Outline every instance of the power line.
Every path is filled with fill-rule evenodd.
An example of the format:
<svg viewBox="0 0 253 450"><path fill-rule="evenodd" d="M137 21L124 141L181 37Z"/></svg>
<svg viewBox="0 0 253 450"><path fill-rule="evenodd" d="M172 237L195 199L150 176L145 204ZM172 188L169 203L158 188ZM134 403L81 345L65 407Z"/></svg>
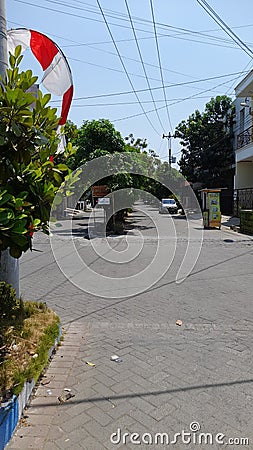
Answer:
<svg viewBox="0 0 253 450"><path fill-rule="evenodd" d="M15 0L13 1L17 1L20 3L28 4L32 6L39 7L43 9L49 9L49 8L38 5L36 5L26 2L19 0ZM93 47L89 44L85 44L75 43L78 45L87 45L100 51L104 51L103 49L99 49L95 47ZM182 27L182 30L186 30L189 33L199 34L200 32L184 29ZM165 72L165 70L173 73L178 73L184 76L187 74L183 74L179 72L173 71L167 69L163 69ZM54 11L58 13L68 14L68 13L50 8L50 10ZM169 25L161 24L161 25L175 29L177 29L176 27L173 27ZM124 59L127 59L137 61L132 58L126 58L124 55ZM59 38L64 39L65 39L72 42L76 42L62 37ZM157 67L155 65L146 63L144 64L149 65L155 67ZM142 20L146 22L150 22L147 20L137 18L140 20ZM110 52L109 51L107 53L115 55L114 54L116 53ZM80 19L80 16L74 15L75 17L79 17ZM91 65L93 64L91 63L86 63ZM81 18L86 18L82 16L81 16ZM145 30L140 30L143 31L148 32ZM162 37L164 35L158 35ZM95 21L102 22L98 20L97 20ZM59 36L54 35L56 36L54 37L59 37ZM181 30L181 28L177 28L180 30ZM128 27L123 27L126 28L130 28ZM220 39L222 38L218 38L216 39ZM50 3L52 3L51 0ZM65 5L68 6L70 5ZM251 25L246 25L249 26ZM141 39L143 38L138 38Z"/></svg>
<svg viewBox="0 0 253 450"><path fill-rule="evenodd" d="M196 95L199 95L197 94L195 94L193 95L180 100L178 100L170 104L169 106L174 106L172 105L177 104L187 100L195 98ZM142 115L140 112L139 114L135 114L127 117L125 117L118 119L114 119L113 122L121 121L124 120L136 117ZM223 85L228 83L229 82L234 80L232 78L231 80L224 82L214 87L216 88ZM203 93L208 92L212 90L212 88L208 89L205 90L201 92ZM166 107L164 106L160 107L157 109L163 109ZM153 111L153 110L148 111L148 113L154 112Z"/></svg>
<svg viewBox="0 0 253 450"><path fill-rule="evenodd" d="M247 65L242 70L238 76L235 81L239 80L239 79L245 72L249 65L250 66L252 62L253 61L249 61ZM225 93L226 95L233 87L233 85L231 85ZM251 71L253 67L253 66L249 69L247 70L250 71Z"/></svg>
<svg viewBox="0 0 253 450"><path fill-rule="evenodd" d="M112 71L120 73L125 73L123 70L114 68L112 67L105 66L87 61L82 60L77 58L69 57L71 56L66 55L67 59L73 61L78 62L89 65L91 66L109 70ZM147 78L143 75L129 72L128 71L129 75L141 78ZM150 80L157 81L161 81L156 78L150 77Z"/></svg>
<svg viewBox="0 0 253 450"><path fill-rule="evenodd" d="M105 103L85 104L77 105L73 105L70 107L75 108L95 107L101 107L131 105L135 105L139 103L137 102L134 101L130 102L125 102ZM173 102L180 102L188 99L190 98L175 98L173 99L168 99L168 101ZM196 96L195 99L206 99L210 98L210 96ZM141 102L144 104L151 103L152 103L152 100L146 100ZM156 103L164 103L164 99L158 99L160 100L156 100ZM60 100L56 100L55 102L59 102L60 105ZM225 94L228 95L233 95L231 94ZM216 92L218 96L218 94L220 93Z"/></svg>
<svg viewBox="0 0 253 450"><path fill-rule="evenodd" d="M237 43L246 54L252 58L253 56L253 52L232 30L211 7L207 2L206 0L197 0L198 3L208 14L225 32L233 41Z"/></svg>
<svg viewBox="0 0 253 450"><path fill-rule="evenodd" d="M115 52L113 52L98 48L94 47L92 44L86 43L79 43L77 42L58 35L53 34L49 34L53 37L65 40L71 42L75 43L75 45L80 46L84 45L101 52L103 52L114 56L117 55ZM104 66L74 58L67 55L68 59L79 62L81 62L98 67L105 68L109 70L121 72L119 69L115 69ZM174 74L179 75L186 77L194 78L194 77L188 74L177 71L171 70L172 69L163 68L163 71L169 72ZM140 63L140 61L134 58L131 58L124 55L120 55L126 60L132 61ZM145 61L145 66L149 66L151 67L158 68L158 66L157 65L146 62ZM24 24L9 21L9 23L12 23L21 27L25 27ZM149 79L151 79L155 81L159 81L157 79L149 77ZM142 75L132 74L130 74L135 76L142 77ZM121 42L126 41L122 39L115 42ZM196 89L200 89L202 88L194 87ZM67 46L62 45L62 48ZM107 44L110 41L106 41Z"/></svg>
<svg viewBox="0 0 253 450"><path fill-rule="evenodd" d="M65 56L67 56L69 60L80 62L89 65L96 67L98 67L112 71L123 73L125 72L115 68L104 66L86 61L71 57L67 55ZM184 73L179 72L164 68L163 70L183 76L188 76L193 78L195 78L191 76ZM53 37L63 39L67 41L73 42L77 42L61 36L53 34L49 34ZM90 46L91 48L95 48L95 49L101 51L114 55L116 55L116 53L99 49L96 48L96 47ZM26 25L15 22L8 21L10 22L8 23L12 23L21 27L26 27L24 26ZM124 56L124 59L126 59L134 61L139 63L139 60L138 60ZM157 68L158 66L149 63L145 63L145 65L146 65ZM142 75L138 74L133 74L131 73L132 76L141 77L145 78ZM202 89L199 87L195 86L192 88L200 90ZM157 81L161 81L155 78L149 78L152 80ZM243 71L238 74L243 74ZM52 101L57 102L57 99ZM73 101L75 100L77 99L73 99Z"/></svg>
<svg viewBox="0 0 253 450"><path fill-rule="evenodd" d="M117 53L128 80L136 97L141 108L146 118L151 126L155 132L159 135L159 134L153 124L150 120L140 100L136 90L135 89L131 79L129 75L116 43L113 36L110 28L101 6L99 0L97 0L97 3L100 9L101 13L102 16L108 31Z"/></svg>
<svg viewBox="0 0 253 450"><path fill-rule="evenodd" d="M211 39L219 41L224 42L224 39L216 36L212 36L208 35L204 32L197 31L184 28L180 27L175 27L170 25L157 22L157 27L164 29L165 28L169 28L173 30L176 30L181 32L181 34L190 34L199 35ZM106 15L109 17L116 18L120 20L126 21L127 19L124 18L126 14L117 12L108 9L107 11L108 11L114 14L113 15L109 14ZM76 9L83 10L90 12L94 14L98 14L98 12L94 11L88 11L87 9L78 7L78 8L73 5L69 4L69 2L64 4L64 6L68 7L72 7ZM137 17L134 17L135 20L140 22L141 23L146 23L148 24L152 22L150 20ZM62 5L63 3L58 1L46 0L44 0L50 3L56 3ZM74 2L83 5L83 3L83 2L77 1ZM93 6L88 3L84 3L85 4L89 6ZM167 35L173 37L178 35ZM199 42L199 40L197 41L193 41L195 42ZM217 31L215 30L210 30L213 31Z"/></svg>
<svg viewBox="0 0 253 450"><path fill-rule="evenodd" d="M157 52L159 65L160 73L162 84L163 91L166 108L167 114L168 119L171 130L172 131L173 131L173 127L172 126L168 108L168 104L167 101L165 88L164 84L163 73L162 69L161 60L158 42L156 27L155 20L153 5L152 0L150 0L151 13L152 17L153 24L154 30L155 39Z"/></svg>
<svg viewBox="0 0 253 450"><path fill-rule="evenodd" d="M36 7L47 10L75 17L93 21L101 23L102 22L98 19L78 15L73 13L55 9L44 6L31 3L23 0L12 0L19 3L26 4L30 6ZM181 32L179 34L188 34L199 35L209 39L224 42L224 39L214 36L206 35L205 33L197 31L176 27L166 24L160 24L160 28L168 28L178 30ZM182 37L179 37L178 33L174 35L169 35L159 34L159 36L164 37L170 37L189 41L199 43L214 45L227 48L234 48L234 47L216 44L210 42L206 42L198 40L187 39ZM44 0L49 2L50 4L54 4L76 9L87 11L87 10L83 8L79 8L53 0ZM116 26L123 28L129 28L129 26L115 23L110 24ZM147 33L153 33L147 30L141 29L136 30ZM150 21L138 18L138 20L144 22L150 22ZM121 20L127 20L119 17L115 17ZM97 11L91 11L92 13L97 14ZM150 37L142 37L141 39L146 39ZM84 43L80 45L85 45ZM111 17L115 18L114 16Z"/></svg>
<svg viewBox="0 0 253 450"><path fill-rule="evenodd" d="M140 48L137 37L134 26L130 11L127 1L128 0L125 0L125 3L129 18L133 33L135 41L139 56L142 66L145 76L150 94L154 105L156 114L160 124L160 125L163 131L164 130L163 123L162 125L161 119L158 112L153 94L153 92L152 92L149 80L145 66L142 56Z"/></svg>
<svg viewBox="0 0 253 450"><path fill-rule="evenodd" d="M236 72L228 74L211 77L203 78L204 79L195 80L184 82L176 83L168 85L165 85L165 88L179 87L184 85L204 82L224 78L231 76L236 76L240 74L241 74L241 70L240 72ZM150 89L145 88L143 89L128 91L123 91L115 93L101 94L96 95L92 96L78 97L75 98L74 101L83 100L87 100L89 99L109 97L115 96L126 95L131 94L135 92L145 92L149 90ZM153 90L159 90L163 88L159 86L157 87L150 88ZM229 80L222 84L224 84L230 82L230 80ZM249 73L249 70L244 73Z"/></svg>
<svg viewBox="0 0 253 450"><path fill-rule="evenodd" d="M98 51L110 54L114 56L118 55L114 52L109 51L102 49L97 48L90 44L85 43L85 44L78 43L77 41L74 41L61 36L50 33L50 36L56 38L62 39L71 42L75 43L77 46L82 45L80 46L84 45L94 49ZM68 59L74 61L79 62L96 67L98 67L112 71L124 73L124 71L110 67L104 66L86 61L68 56L69 55L66 55ZM163 67L163 71L169 72L174 74L179 75L186 77L187 76L191 78L195 78L194 77L188 74L177 71L171 70ZM124 59L140 63L140 61L134 58L131 58L124 55L121 55ZM8 21L8 22L23 28L27 27L23 24L11 21ZM150 63L145 62L145 65L152 67L157 68L159 67L155 65ZM135 74L131 73L132 76L141 77L141 78L145 78L146 77L139 74ZM160 79L152 78L154 77L149 77L150 80L156 81L160 81ZM200 89L202 88L194 87L194 89ZM120 42L125 40L120 40L116 42ZM62 47L68 47L63 45ZM108 40L107 43L109 42Z"/></svg>

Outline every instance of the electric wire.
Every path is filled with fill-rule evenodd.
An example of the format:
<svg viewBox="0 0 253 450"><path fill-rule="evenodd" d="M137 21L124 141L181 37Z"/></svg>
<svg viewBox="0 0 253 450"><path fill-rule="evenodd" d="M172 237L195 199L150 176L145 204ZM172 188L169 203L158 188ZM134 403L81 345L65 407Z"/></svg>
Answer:
<svg viewBox="0 0 253 450"><path fill-rule="evenodd" d="M163 93L165 102L166 110L170 128L172 132L173 129L170 117L167 100L164 82L163 75L162 67L161 63L161 59L159 47L157 34L156 27L155 18L152 0L150 0L150 4L152 19L154 30L155 39L157 52L160 73L162 85Z"/></svg>
<svg viewBox="0 0 253 450"><path fill-rule="evenodd" d="M104 21L110 36L115 48L121 63L126 75L134 94L135 95L142 110L147 120L151 126L155 133L159 135L158 131L156 129L147 114L141 102L136 90L135 89L131 79L129 75L124 62L121 55L110 28L104 13L99 1L100 0L96 0L101 12Z"/></svg>
<svg viewBox="0 0 253 450"><path fill-rule="evenodd" d="M187 39L182 37L180 38L178 34L172 35L163 35L159 34L159 36L164 36L181 39L190 41L198 43L217 45L221 47L235 48L236 47L228 46L224 45L224 40L224 39L215 36L205 35L204 33L192 30L188 30L183 28L175 27L165 24L160 24L160 26L168 28L181 30L185 32L179 34L187 34L202 35L207 38L217 40L223 42L223 44L219 45L214 43L197 40ZM36 4L31 3L27 1L21 0L12 0L19 3L28 5L55 12L75 17L89 20L102 23L99 19L83 16L69 12L51 8L44 6ZM56 3L55 4L67 7L72 7L68 4L64 4L60 2L50 0L50 2L48 3L52 4ZM115 23L109 23L112 25L124 28L129 28L129 26ZM141 29L136 30L141 31L147 33L153 33L147 30ZM147 22L149 21L142 19L138 19ZM138 39L145 39L143 37ZM150 38L149 36L145 38ZM44 1L49 1L47 0Z"/></svg>
<svg viewBox="0 0 253 450"><path fill-rule="evenodd" d="M105 69L112 71L124 73L122 70L93 63L76 58L66 55L68 59L74 61L79 62L96 67L97 67ZM66 38L61 36L50 33L50 36L56 38L76 43L76 45L85 45L93 49L115 56L117 56L118 55L114 52L109 51L97 48L92 45L85 43L87 44L80 44L77 42ZM179 75L186 77L194 78L193 76L188 74L177 71L171 70L163 67L163 71L169 72L174 74ZM121 55L124 59L135 62L140 63L140 61L134 58L131 58L124 55ZM26 28L26 25L11 21L8 21L8 22L23 28ZM159 67L155 65L150 63L145 62L145 65L152 67L157 68ZM146 78L145 77L139 74L137 74L129 73L133 76L144 78ZM160 79L152 78L154 77L149 77L150 80L156 81L160 81ZM192 87L195 89L200 89L202 88L196 87ZM61 48L68 47L66 46L62 45ZM118 41L116 42L120 42L122 41Z"/></svg>
<svg viewBox="0 0 253 450"><path fill-rule="evenodd" d="M78 62L89 65L95 67L104 69L115 72L120 73L125 73L123 70L98 64L83 60L82 60L78 58L74 58L70 56L66 55L68 59L68 60ZM128 72L129 75L140 78L145 79L147 78L144 75ZM160 81L160 80L156 78L150 77L150 80L155 81Z"/></svg>
<svg viewBox="0 0 253 450"><path fill-rule="evenodd" d="M117 119L114 119L113 122L116 122L132 118L142 115L142 113L138 113L140 114L136 114L129 116ZM192 94L194 95L185 98L179 101L174 102L169 105L170 106L174 106L172 105L177 104L193 98L199 94ZM228 83L229 82L233 81L233 79L230 80L225 82L224 82L216 86L216 88ZM209 92L213 89L211 88L202 91L202 93ZM161 106L163 107L159 107L158 109L163 109L167 106ZM154 112L153 111L153 110L148 111L148 113Z"/></svg>
<svg viewBox="0 0 253 450"><path fill-rule="evenodd" d="M117 69L110 67L104 66L86 61L71 57L68 56L69 61L70 60L79 62L96 67L101 67L101 68L117 72L120 72L125 73L119 69ZM162 70L166 71L184 76L188 75L180 72L167 69ZM63 36L56 35L52 35L50 36L73 42L75 42L75 41L68 39L61 37ZM24 27L24 24L17 23L15 22L10 22L12 23L19 26ZM131 60L138 62L140 62L139 61L133 58L129 58L125 57L123 58ZM196 86L191 86L191 88L201 90L201 88ZM153 64L146 63L144 64L154 67L158 67ZM138 77L142 77L142 75L138 74L130 74ZM113 52L106 52L114 55L116 54ZM157 79L151 78L149 78L155 81L159 81ZM243 75L243 72L240 72L239 75ZM101 48L96 50L101 50L102 52ZM72 103L72 107L74 106ZM191 77L190 75L187 76ZM75 99L72 100L75 101ZM57 100L54 101L57 102Z"/></svg>
<svg viewBox="0 0 253 450"><path fill-rule="evenodd" d="M139 56L145 76L149 91L150 95L151 95L152 101L154 105L156 114L162 130L164 130L164 129L160 116L158 112L153 94L152 90L151 89L150 83L145 66L142 56L140 47L138 41L134 26L129 7L127 0L125 0L125 3L126 7L133 33L135 41Z"/></svg>
<svg viewBox="0 0 253 450"><path fill-rule="evenodd" d="M80 44L77 42L58 35L53 34L49 34L53 37L65 40L72 42L74 42L78 45L85 45L89 47L98 51L113 55L113 56L118 55L114 52L97 48L92 45L87 43L83 44ZM119 69L115 69L93 63L88 62L78 59L71 57L67 55L68 59L79 62L87 63L86 64L95 66L108 69L109 70L121 72L120 71ZM184 73L165 68L163 68L163 71L169 72L174 74L183 76L185 77L194 78L194 76ZM126 60L133 61L139 63L140 63L140 61L134 58L128 57L124 55L120 55ZM149 66L154 68L158 68L158 66L157 65L145 62L145 66ZM26 27L22 24L15 22L9 22L22 27ZM156 81L160 81L160 80L153 78L149 77L149 79ZM141 75L133 74L131 74L139 77L143 77ZM196 89L200 89L202 88L196 87L193 88ZM62 48L66 47L68 47L63 45ZM116 42L121 42L121 40L120 40ZM109 42L108 40L107 43Z"/></svg>
<svg viewBox="0 0 253 450"><path fill-rule="evenodd" d="M181 34L191 34L205 37L209 39L212 39L217 41L224 42L224 39L217 36L212 36L203 32L192 30L180 27L176 27L166 24L161 23L157 23L157 27L164 29L171 28L169 29L180 31ZM83 5L85 4L92 8L93 6L93 10L89 10L86 8L77 7L69 3L69 1L64 3L65 2L54 0L43 0L51 4L55 2L55 4L80 10L88 12L95 14L99 14L99 12L95 11L93 5L88 3L84 3L79 1L74 2ZM113 11L108 9L109 13L107 13L107 17L116 18L120 20L126 21L125 14ZM150 20L137 17L134 17L134 20L138 21L141 23L146 23L148 24L152 22ZM174 37L178 35L168 35L171 37ZM114 14L108 14L112 12ZM199 41L193 41L198 43ZM231 42L228 39L227 42ZM212 30L215 31L217 30Z"/></svg>
<svg viewBox="0 0 253 450"><path fill-rule="evenodd" d="M197 2L208 14L225 32L233 41L237 43L237 44L246 54L252 58L253 56L253 52L248 46L248 45L243 42L233 31L221 18L205 0L196 0Z"/></svg>
<svg viewBox="0 0 253 450"><path fill-rule="evenodd" d="M232 76L236 76L242 72L240 71L241 72L236 72L222 75L204 78L196 80L189 81L171 84L169 85L165 85L165 89L170 88L183 86L189 84L199 83L214 80L224 78ZM135 92L145 92L149 90L150 89L145 88L133 91L125 91L103 94L99 94L91 96L87 96L77 97L74 98L74 101L83 100L93 99L98 98L103 98L117 96L126 95L131 94ZM156 86L158 87L153 87L152 90L160 90L163 88L160 86ZM224 84L228 83L234 79L234 78L230 80L227 80ZM249 74L249 70L244 73ZM198 95L199 93L195 94Z"/></svg>
<svg viewBox="0 0 253 450"><path fill-rule="evenodd" d="M251 59L247 64L242 70L240 74L238 76L235 81L237 81L242 77L243 73L245 73L246 70L250 71L249 72L253 69L253 65L249 68L248 68L252 63ZM232 84L225 93L226 96L227 94L230 90L231 89L233 88Z"/></svg>
<svg viewBox="0 0 253 450"><path fill-rule="evenodd" d="M78 105L73 105L71 106L75 108L94 107L99 107L118 106L135 105L139 103L136 101L128 101L130 102L125 102L105 103L84 104ZM180 97L182 98L176 98L168 99L169 102L179 102L187 100L189 98L184 98ZM198 96L194 98L197 99L210 99L210 96ZM146 100L141 102L144 104L152 103L152 100ZM164 99L159 99L155 101L157 102L155 103L164 103ZM54 101L59 103L58 107L59 106L61 105L61 101L59 100ZM216 91L217 95L220 95L220 92ZM227 94L226 95L230 96L233 94Z"/></svg>

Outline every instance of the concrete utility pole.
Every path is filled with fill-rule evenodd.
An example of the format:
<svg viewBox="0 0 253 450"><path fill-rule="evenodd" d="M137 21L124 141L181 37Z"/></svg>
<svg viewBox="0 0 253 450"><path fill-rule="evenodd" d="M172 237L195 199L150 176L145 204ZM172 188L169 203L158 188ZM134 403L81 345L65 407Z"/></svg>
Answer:
<svg viewBox="0 0 253 450"><path fill-rule="evenodd" d="M0 263L0 280L5 281L13 287L16 291L17 296L19 297L19 260L11 257L9 253L9 249L1 252ZM5 0L0 0L0 74L3 80L6 76L6 71L8 67L7 42L6 19Z"/></svg>
<svg viewBox="0 0 253 450"><path fill-rule="evenodd" d="M171 146L171 137L172 139L173 135L171 135L170 131L168 135L163 134L162 138L166 138L168 139L168 143L169 159L169 166L171 166L172 161Z"/></svg>
<svg viewBox="0 0 253 450"><path fill-rule="evenodd" d="M7 45L7 40L6 21L5 4L5 0L0 0L0 74L2 77L2 79L4 79L6 75L6 70L8 67Z"/></svg>

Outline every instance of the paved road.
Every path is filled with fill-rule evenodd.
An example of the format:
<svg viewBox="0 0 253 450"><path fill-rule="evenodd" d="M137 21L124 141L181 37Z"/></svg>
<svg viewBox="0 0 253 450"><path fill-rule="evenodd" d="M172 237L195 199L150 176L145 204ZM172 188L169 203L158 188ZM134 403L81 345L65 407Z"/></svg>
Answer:
<svg viewBox="0 0 253 450"><path fill-rule="evenodd" d="M175 277L187 247L187 235L186 220L176 216L174 223L178 239L174 260L168 272L147 290L128 297L110 298L107 289L104 297L97 297L80 289L67 280L56 264L47 237L36 236L35 247L40 251L25 255L21 262L21 289L25 298L45 301L59 314L66 333L64 342L53 359L47 372L48 385L40 385L31 406L27 411L27 423L18 430L9 445L9 449L77 450L122 449L142 448L209 449L220 448L221 441L229 443L229 439L237 439L228 448L253 448L253 416L252 411L253 389L252 335L253 327L252 301L253 277L252 261L253 241L248 237L224 229L205 231L201 253L191 275L182 283L175 283ZM137 247L142 243L140 254L124 265L105 261L106 256L98 258L84 231L88 218L74 220L74 244L80 256L80 268L70 262L73 248L69 242L70 222L65 221L59 229L62 238L58 242L59 258L66 262L65 269L71 272L74 283L85 286L86 275L89 287L95 288L82 266L82 261L104 276L118 277L131 276L144 268L155 257L158 241L169 253L174 251L174 231L169 216L158 214L156 210L146 205L147 216L137 210L129 220L129 243L122 237L109 237L109 245L123 257L127 245ZM56 398L68 387L75 396L61 405ZM144 275L142 280L133 281L134 289L144 289L150 280ZM196 220L194 228L199 237L194 236L195 248L201 233L201 224ZM110 361L113 354L119 355L123 362ZM109 250L97 239L100 252ZM123 282L118 284L120 296L126 287ZM243 445L242 438L249 438L249 446ZM87 362L95 363L95 367L88 366ZM182 326L175 325L180 318ZM46 395L49 388L53 395ZM157 237L156 223L160 231ZM200 436L201 432L210 434ZM162 437L156 433L165 433Z"/></svg>

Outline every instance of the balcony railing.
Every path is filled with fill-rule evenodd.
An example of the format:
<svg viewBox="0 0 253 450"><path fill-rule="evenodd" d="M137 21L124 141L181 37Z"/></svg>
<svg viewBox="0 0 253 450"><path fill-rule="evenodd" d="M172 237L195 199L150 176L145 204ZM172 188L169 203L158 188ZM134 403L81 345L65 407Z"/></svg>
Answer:
<svg viewBox="0 0 253 450"><path fill-rule="evenodd" d="M242 132L237 136L237 149L239 149L253 142L253 125Z"/></svg>

